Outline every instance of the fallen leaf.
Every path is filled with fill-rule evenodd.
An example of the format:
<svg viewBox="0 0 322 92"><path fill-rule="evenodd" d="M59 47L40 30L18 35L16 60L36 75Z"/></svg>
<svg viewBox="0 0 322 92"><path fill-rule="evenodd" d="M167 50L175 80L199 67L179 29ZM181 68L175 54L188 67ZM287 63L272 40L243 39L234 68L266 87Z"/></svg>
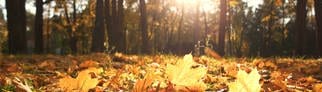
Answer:
<svg viewBox="0 0 322 92"><path fill-rule="evenodd" d="M82 62L79 66L79 68L84 69L85 68L94 67L98 67L99 65L99 63L95 61L89 60Z"/></svg>
<svg viewBox="0 0 322 92"><path fill-rule="evenodd" d="M22 71L21 67L16 63L7 63L9 64L5 64L6 68L6 71L9 72L18 72Z"/></svg>
<svg viewBox="0 0 322 92"><path fill-rule="evenodd" d="M140 80L138 80L135 84L134 89L133 87L133 92L145 92L149 89L147 88L152 85L154 79L154 75L151 73L147 73L144 79Z"/></svg>
<svg viewBox="0 0 322 92"><path fill-rule="evenodd" d="M39 64L38 65L39 68L42 69L54 70L56 67L55 61L49 60L45 60L47 61L42 62Z"/></svg>
<svg viewBox="0 0 322 92"><path fill-rule="evenodd" d="M260 78L260 74L258 73L257 69L252 69L252 71L248 74L243 70L239 70L237 74L237 78L236 81L230 84L229 85L229 91L232 92L260 92L261 86L259 82Z"/></svg>
<svg viewBox="0 0 322 92"><path fill-rule="evenodd" d="M214 58L217 60L222 60L222 57L215 51L210 48L206 47L204 50L205 54Z"/></svg>
<svg viewBox="0 0 322 92"><path fill-rule="evenodd" d="M236 77L238 71L237 64L235 63L229 63L231 64L226 64L222 65L224 66L224 69L227 75L234 77Z"/></svg>
<svg viewBox="0 0 322 92"><path fill-rule="evenodd" d="M75 79L69 76L67 76L59 80L59 84L58 82L60 88L64 88L66 92L67 91L73 91L88 92L88 90L96 87L96 86L99 82L98 78L92 78L92 73L98 74L103 72L103 69L101 68L96 68L92 67L87 69L86 70L80 71L78 75Z"/></svg>
<svg viewBox="0 0 322 92"><path fill-rule="evenodd" d="M205 90L206 88L206 86L201 79L206 75L207 69L207 68L201 65L199 67L193 68L194 64L195 66L196 64L193 60L193 58L191 54L184 56L183 60L179 60L175 65L169 64L167 65L166 70L166 74L171 82L172 83L176 85L176 87L181 86L186 87L190 88L188 87L194 88L192 87L197 87L201 90Z"/></svg>
<svg viewBox="0 0 322 92"><path fill-rule="evenodd" d="M313 92L322 92L322 83L314 85L313 90Z"/></svg>
<svg viewBox="0 0 322 92"><path fill-rule="evenodd" d="M287 86L286 83L281 80L273 80L272 83L277 86L281 88L279 89L281 89L285 92L289 91L287 90Z"/></svg>

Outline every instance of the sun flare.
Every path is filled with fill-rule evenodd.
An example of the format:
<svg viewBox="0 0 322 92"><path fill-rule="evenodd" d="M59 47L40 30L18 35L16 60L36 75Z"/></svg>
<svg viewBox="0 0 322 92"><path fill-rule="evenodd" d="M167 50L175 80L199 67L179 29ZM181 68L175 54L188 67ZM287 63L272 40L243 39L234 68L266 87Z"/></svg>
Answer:
<svg viewBox="0 0 322 92"><path fill-rule="evenodd" d="M177 6L182 6L183 4L185 8L194 8L198 7L198 3L199 5L199 9L202 11L209 12L213 12L215 11L217 7L216 6L217 4L212 0L175 0L175 2Z"/></svg>

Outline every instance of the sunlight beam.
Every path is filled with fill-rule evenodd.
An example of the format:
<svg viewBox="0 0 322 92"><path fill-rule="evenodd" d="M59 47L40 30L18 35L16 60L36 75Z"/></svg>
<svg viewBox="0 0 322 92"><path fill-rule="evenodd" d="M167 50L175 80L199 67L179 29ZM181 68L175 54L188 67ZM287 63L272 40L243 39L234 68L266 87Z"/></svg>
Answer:
<svg viewBox="0 0 322 92"><path fill-rule="evenodd" d="M175 2L178 8L182 6L183 4L184 6L184 7L188 9L192 9L196 8L198 3L199 3L199 10L202 11L209 12L207 13L213 12L215 11L217 7L214 7L218 4L215 4L213 0L175 0Z"/></svg>

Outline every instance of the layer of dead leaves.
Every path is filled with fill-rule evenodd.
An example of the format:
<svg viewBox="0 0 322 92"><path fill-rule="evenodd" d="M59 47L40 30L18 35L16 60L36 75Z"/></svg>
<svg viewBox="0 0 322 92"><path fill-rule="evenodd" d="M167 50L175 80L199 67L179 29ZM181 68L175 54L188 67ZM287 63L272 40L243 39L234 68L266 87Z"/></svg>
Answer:
<svg viewBox="0 0 322 92"><path fill-rule="evenodd" d="M264 92L279 91L293 91L298 92L305 91L322 92L322 59L312 59L276 58L255 59L243 58L235 58L221 59L217 60L213 58L205 56L198 57L194 57L187 55L183 57L168 55L155 55L151 56L129 55L118 53L111 55L103 54L95 54L79 56L74 56L70 55L64 56L49 55L5 56L0 56L0 92L21 91L32 92L45 91L88 92L123 91L146 92L158 92L191 91L195 92L206 91L214 91L224 92L226 91L253 92L266 91Z"/></svg>

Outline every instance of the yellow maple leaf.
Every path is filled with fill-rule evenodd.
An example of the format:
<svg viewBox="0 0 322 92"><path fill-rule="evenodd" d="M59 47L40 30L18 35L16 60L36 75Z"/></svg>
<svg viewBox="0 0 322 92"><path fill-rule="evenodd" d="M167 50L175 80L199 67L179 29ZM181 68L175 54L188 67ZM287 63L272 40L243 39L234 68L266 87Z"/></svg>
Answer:
<svg viewBox="0 0 322 92"><path fill-rule="evenodd" d="M261 86L259 82L260 78L260 76L257 70L258 69L252 69L252 71L248 74L243 70L239 70L237 74L237 78L236 81L230 84L229 85L229 91L232 92L260 92Z"/></svg>
<svg viewBox="0 0 322 92"><path fill-rule="evenodd" d="M166 74L171 82L177 86L194 87L198 87L203 90L207 87L206 86L201 79L206 75L207 69L207 68L201 65L199 67L193 68L194 64L195 66L196 64L193 60L193 58L191 54L187 54L189 55L185 55L183 60L179 60L175 65L169 64L167 65L166 70Z"/></svg>
<svg viewBox="0 0 322 92"><path fill-rule="evenodd" d="M241 2L239 2L235 0L230 0L229 2L229 6L234 7L235 7Z"/></svg>
<svg viewBox="0 0 322 92"><path fill-rule="evenodd" d="M98 74L103 72L103 69L101 68L96 68L92 67L85 70L81 71L80 71L77 77L78 78L73 78L69 76L67 76L59 80L59 87L64 89L64 90L69 92L74 91L84 92L88 92L88 90L96 87L96 86L99 82L98 78L92 78L92 75L90 74Z"/></svg>

